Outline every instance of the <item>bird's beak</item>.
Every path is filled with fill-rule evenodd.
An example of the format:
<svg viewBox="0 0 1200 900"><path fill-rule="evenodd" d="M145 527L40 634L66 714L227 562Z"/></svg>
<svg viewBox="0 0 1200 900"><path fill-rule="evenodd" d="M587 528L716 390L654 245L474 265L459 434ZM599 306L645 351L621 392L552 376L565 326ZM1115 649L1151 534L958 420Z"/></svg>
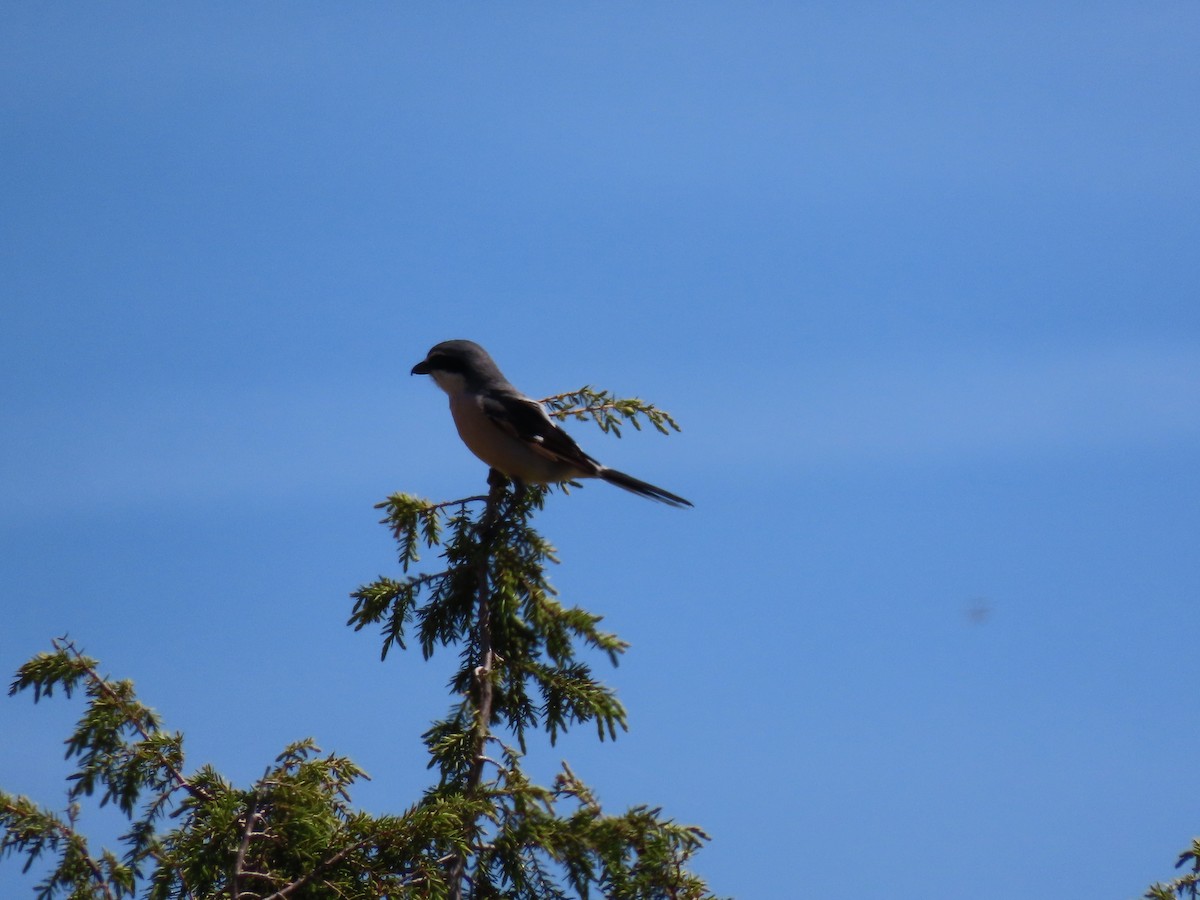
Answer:
<svg viewBox="0 0 1200 900"><path fill-rule="evenodd" d="M410 374L415 375L426 375L430 374L430 370L427 358L413 367Z"/></svg>

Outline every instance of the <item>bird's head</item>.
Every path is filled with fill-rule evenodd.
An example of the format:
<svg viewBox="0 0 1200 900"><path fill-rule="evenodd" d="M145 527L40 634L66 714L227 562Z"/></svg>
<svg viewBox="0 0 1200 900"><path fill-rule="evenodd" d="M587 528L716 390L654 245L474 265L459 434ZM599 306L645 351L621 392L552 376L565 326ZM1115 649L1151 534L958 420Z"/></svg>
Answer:
<svg viewBox="0 0 1200 900"><path fill-rule="evenodd" d="M412 367L411 374L431 376L438 385L449 394L456 394L466 390L477 390L485 384L497 382L506 383L504 377L486 350L470 340L450 340L438 344L430 349L425 359Z"/></svg>

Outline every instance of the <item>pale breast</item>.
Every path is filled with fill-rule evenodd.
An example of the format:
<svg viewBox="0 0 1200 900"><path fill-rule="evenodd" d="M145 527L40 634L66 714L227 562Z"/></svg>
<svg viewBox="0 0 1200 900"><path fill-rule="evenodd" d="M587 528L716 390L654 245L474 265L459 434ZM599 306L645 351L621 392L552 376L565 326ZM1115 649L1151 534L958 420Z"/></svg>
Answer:
<svg viewBox="0 0 1200 900"><path fill-rule="evenodd" d="M580 477L573 467L554 461L535 451L518 438L504 431L485 415L479 404L479 398L469 392L450 395L450 407L459 435L471 452L488 465L511 477L527 483L550 483Z"/></svg>

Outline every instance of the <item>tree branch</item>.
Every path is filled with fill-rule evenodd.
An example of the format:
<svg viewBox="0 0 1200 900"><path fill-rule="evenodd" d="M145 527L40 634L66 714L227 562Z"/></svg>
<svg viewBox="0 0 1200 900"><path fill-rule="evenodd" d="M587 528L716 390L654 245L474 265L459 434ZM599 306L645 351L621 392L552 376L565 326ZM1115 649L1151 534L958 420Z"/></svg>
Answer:
<svg viewBox="0 0 1200 900"><path fill-rule="evenodd" d="M478 793L487 759L485 751L490 732L494 693L492 675L495 658L492 641L491 604L491 586L488 573L492 546L508 479L492 468L488 480L491 487L479 531L479 554L476 563L476 640L479 662L474 671L477 702L471 764L464 792L468 799ZM451 873L450 900L462 900L469 852L464 850L455 854ZM478 819L470 823L470 839L474 840L478 827Z"/></svg>
<svg viewBox="0 0 1200 900"><path fill-rule="evenodd" d="M98 686L107 698L123 708L127 705L125 700L118 695L107 682L95 669L85 663L82 655L72 641L61 638L54 638L52 644L58 651L66 650L74 656L77 662L81 664L92 683ZM214 799L210 793L189 781L170 761L160 754L159 761L179 787L198 799L210 802ZM152 737L135 716L127 715L126 719L136 730L145 742L149 742Z"/></svg>
<svg viewBox="0 0 1200 900"><path fill-rule="evenodd" d="M242 893L240 887L241 878L244 871L245 858L250 842L255 822L258 818L258 801L261 790L261 783L255 789L248 807L246 822L238 849L231 879L231 894L232 900L240 900Z"/></svg>
<svg viewBox="0 0 1200 900"><path fill-rule="evenodd" d="M365 839L344 848L316 865L313 870L274 893L262 899L265 900L283 900L310 883L324 871L340 862L352 853L362 849L369 844L369 840Z"/></svg>
<svg viewBox="0 0 1200 900"><path fill-rule="evenodd" d="M109 882L100 865L86 850L86 840L74 829L75 804L66 812L72 821L70 825L64 823L55 816L47 814L44 819L57 834L57 838L48 837L52 847L56 847L59 840L64 844L63 855L64 863L72 842L77 842L82 859L95 883L100 889L107 900L116 900L109 887ZM7 804L3 807L6 813L21 813L17 807Z"/></svg>

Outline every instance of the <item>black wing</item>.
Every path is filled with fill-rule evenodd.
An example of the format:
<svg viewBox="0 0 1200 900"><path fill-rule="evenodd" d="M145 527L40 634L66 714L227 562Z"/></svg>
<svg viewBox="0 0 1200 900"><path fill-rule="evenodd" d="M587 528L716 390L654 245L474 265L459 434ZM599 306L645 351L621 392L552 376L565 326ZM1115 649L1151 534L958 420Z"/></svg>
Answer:
<svg viewBox="0 0 1200 900"><path fill-rule="evenodd" d="M585 453L571 437L550 418L540 403L522 395L496 392L490 392L481 398L481 406L485 414L499 427L528 444L533 450L554 461L566 463L579 469L587 475L595 475L602 467L597 461Z"/></svg>

